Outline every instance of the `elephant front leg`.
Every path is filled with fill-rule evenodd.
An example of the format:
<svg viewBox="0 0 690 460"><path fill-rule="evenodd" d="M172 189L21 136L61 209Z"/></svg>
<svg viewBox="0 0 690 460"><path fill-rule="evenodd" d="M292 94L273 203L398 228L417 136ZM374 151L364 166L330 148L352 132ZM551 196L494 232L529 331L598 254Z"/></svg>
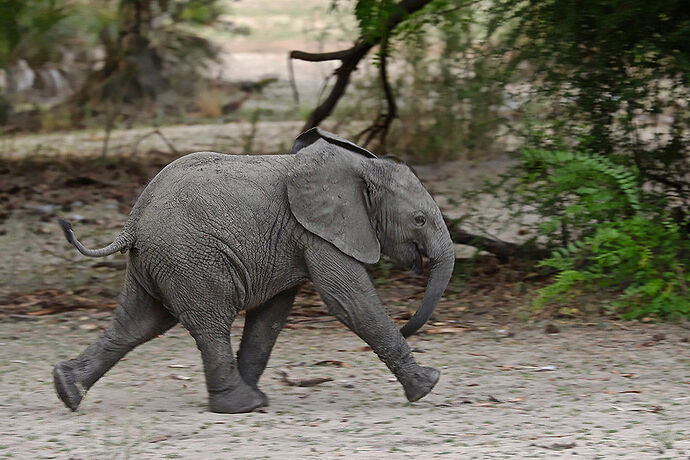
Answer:
<svg viewBox="0 0 690 460"><path fill-rule="evenodd" d="M247 312L241 345L238 354L239 371L244 381L261 393L264 399L264 405L268 406L268 398L257 387L259 379L264 371L276 340L287 319L295 298L296 288L279 294L264 304Z"/></svg>
<svg viewBox="0 0 690 460"><path fill-rule="evenodd" d="M326 254L316 251L306 254L307 264L315 287L331 312L343 323L365 341L394 374L403 386L408 401L416 401L428 394L436 384L440 376L440 372L433 368L419 366L415 361L409 346L400 332L383 308L373 285L364 267L358 262L334 249Z"/></svg>

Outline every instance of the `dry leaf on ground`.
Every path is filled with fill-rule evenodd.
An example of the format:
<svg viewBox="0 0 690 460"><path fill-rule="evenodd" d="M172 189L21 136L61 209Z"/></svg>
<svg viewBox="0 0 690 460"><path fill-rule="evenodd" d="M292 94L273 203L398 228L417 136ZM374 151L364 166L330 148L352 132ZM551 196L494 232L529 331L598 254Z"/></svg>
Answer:
<svg viewBox="0 0 690 460"><path fill-rule="evenodd" d="M350 368L351 367L349 364L339 360L327 359L329 360L324 360L317 362L312 365L316 366L320 366L327 365L338 367L346 368Z"/></svg>

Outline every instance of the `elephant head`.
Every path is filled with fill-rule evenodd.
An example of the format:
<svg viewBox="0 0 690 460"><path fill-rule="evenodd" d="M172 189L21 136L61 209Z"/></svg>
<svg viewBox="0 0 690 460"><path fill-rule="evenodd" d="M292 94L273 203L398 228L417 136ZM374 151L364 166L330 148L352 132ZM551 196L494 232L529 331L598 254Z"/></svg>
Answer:
<svg viewBox="0 0 690 460"><path fill-rule="evenodd" d="M382 253L405 266L422 272L424 255L429 259L429 278L421 305L415 315L400 329L405 338L417 331L429 319L448 283L454 267L454 246L438 206L409 166L387 159L380 159L361 147L317 128L313 128L299 136L291 152L296 154L295 162L287 183L288 197L292 214L305 229L331 243L342 252L363 263L370 264L378 261Z"/></svg>

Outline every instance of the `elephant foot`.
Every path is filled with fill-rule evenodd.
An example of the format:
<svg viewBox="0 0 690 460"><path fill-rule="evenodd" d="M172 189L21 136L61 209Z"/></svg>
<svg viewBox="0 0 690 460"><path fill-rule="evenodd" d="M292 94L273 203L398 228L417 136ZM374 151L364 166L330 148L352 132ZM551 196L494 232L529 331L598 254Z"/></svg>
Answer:
<svg viewBox="0 0 690 460"><path fill-rule="evenodd" d="M259 393L262 400L262 404L261 407L268 407L269 405L269 399L265 393L257 388L255 388L255 392L256 391Z"/></svg>
<svg viewBox="0 0 690 460"><path fill-rule="evenodd" d="M68 366L64 361L55 365L53 372L54 384L58 395L61 401L69 408L73 411L76 411L86 392L86 390L76 378L73 369Z"/></svg>
<svg viewBox="0 0 690 460"><path fill-rule="evenodd" d="M209 394L209 407L212 412L221 413L243 413L250 412L258 408L263 407L268 405L268 399L266 395L259 390L246 386L222 392Z"/></svg>
<svg viewBox="0 0 690 460"><path fill-rule="evenodd" d="M434 368L417 366L415 370L406 375L404 378L399 378L404 388L406 398L411 402L417 401L425 396L434 388L440 377L440 371Z"/></svg>

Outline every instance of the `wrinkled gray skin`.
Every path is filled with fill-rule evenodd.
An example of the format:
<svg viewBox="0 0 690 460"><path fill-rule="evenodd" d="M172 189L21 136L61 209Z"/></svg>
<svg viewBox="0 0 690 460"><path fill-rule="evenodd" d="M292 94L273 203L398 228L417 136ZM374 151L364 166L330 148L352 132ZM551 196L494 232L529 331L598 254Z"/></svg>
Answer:
<svg viewBox="0 0 690 460"><path fill-rule="evenodd" d="M452 273L454 258L452 242L439 210L428 192L407 166L375 157L362 149L322 131L314 129L298 138L295 155L259 155L235 156L204 152L190 154L171 163L150 182L136 203L120 236L109 246L99 250L85 249L75 238L68 223L61 222L68 240L86 255L97 256L129 250L126 279L112 325L78 357L56 364L53 373L58 396L72 411L77 409L85 392L130 350L181 322L193 336L202 355L211 411L225 413L247 412L268 404L267 396L256 387L276 339L287 318L299 285L310 279L331 313L364 340L398 378L409 401L416 401L431 391L440 376L436 369L418 366L404 337L417 331L431 315ZM421 270L422 254L430 260L430 277L422 305L416 315L399 331L384 310L363 264L376 263L381 252L406 266ZM229 331L237 313L247 309L244 331L237 358L232 353Z"/></svg>

